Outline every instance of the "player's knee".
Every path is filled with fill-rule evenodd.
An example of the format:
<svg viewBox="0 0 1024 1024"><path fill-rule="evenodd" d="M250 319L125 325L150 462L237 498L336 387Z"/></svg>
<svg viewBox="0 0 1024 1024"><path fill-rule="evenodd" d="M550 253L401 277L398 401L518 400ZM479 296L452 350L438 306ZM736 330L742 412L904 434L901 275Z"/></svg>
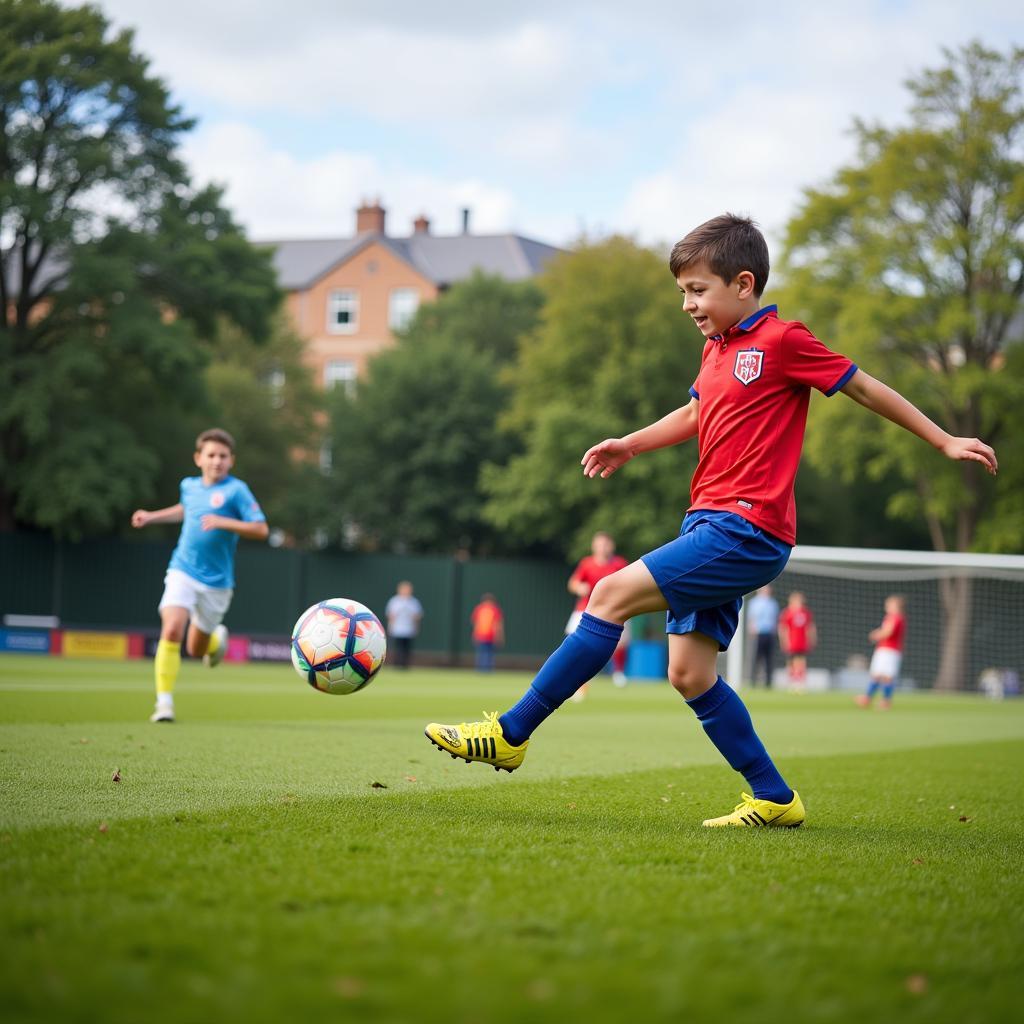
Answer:
<svg viewBox="0 0 1024 1024"><path fill-rule="evenodd" d="M163 623L161 634L161 639L180 644L184 638L185 632L184 626L175 622Z"/></svg>
<svg viewBox="0 0 1024 1024"><path fill-rule="evenodd" d="M587 609L589 613L599 618L615 621L620 621L624 615L628 618L628 590L612 575L597 582L591 594Z"/></svg>
<svg viewBox="0 0 1024 1024"><path fill-rule="evenodd" d="M687 700L691 700L708 690L717 677L713 676L709 677L708 672L702 667L690 664L670 665L668 671L669 682L676 691Z"/></svg>

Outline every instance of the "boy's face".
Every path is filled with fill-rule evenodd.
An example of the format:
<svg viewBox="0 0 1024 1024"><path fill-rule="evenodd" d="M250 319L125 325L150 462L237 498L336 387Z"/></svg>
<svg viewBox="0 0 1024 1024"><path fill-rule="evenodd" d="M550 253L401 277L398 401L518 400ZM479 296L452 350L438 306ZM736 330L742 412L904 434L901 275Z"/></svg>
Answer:
<svg viewBox="0 0 1024 1024"><path fill-rule="evenodd" d="M194 454L194 461L201 471L204 481L209 482L216 482L225 478L229 473L233 465L234 457L230 448L220 442L206 441L200 450Z"/></svg>
<svg viewBox="0 0 1024 1024"><path fill-rule="evenodd" d="M611 538L606 535L598 534L592 540L592 555L600 560L607 561L614 553L615 548L614 543Z"/></svg>
<svg viewBox="0 0 1024 1024"><path fill-rule="evenodd" d="M703 335L707 337L722 333L750 314L752 298L756 302L753 292L754 275L748 271L741 271L732 282L727 282L713 272L705 264L701 263L683 269L677 278L677 284L683 296L683 310L690 314Z"/></svg>

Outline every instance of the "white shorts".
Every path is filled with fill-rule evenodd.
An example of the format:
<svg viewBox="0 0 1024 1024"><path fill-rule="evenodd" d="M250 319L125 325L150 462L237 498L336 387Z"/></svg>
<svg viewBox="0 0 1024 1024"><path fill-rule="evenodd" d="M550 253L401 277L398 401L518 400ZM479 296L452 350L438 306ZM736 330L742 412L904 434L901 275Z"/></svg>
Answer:
<svg viewBox="0 0 1024 1024"><path fill-rule="evenodd" d="M565 635L570 635L576 630L581 620L583 611L574 610L571 614L567 622L565 629ZM622 635L619 644L628 644L631 639L631 622L627 621L624 625Z"/></svg>
<svg viewBox="0 0 1024 1024"><path fill-rule="evenodd" d="M892 648L878 647L873 653L869 668L869 673L872 679L885 678L895 681L899 674L903 653Z"/></svg>
<svg viewBox="0 0 1024 1024"><path fill-rule="evenodd" d="M165 588L158 607L161 611L164 607L180 607L188 610L192 624L203 633L212 634L227 613L233 594L233 588L215 588L196 580L183 571L175 569L168 569L165 578Z"/></svg>

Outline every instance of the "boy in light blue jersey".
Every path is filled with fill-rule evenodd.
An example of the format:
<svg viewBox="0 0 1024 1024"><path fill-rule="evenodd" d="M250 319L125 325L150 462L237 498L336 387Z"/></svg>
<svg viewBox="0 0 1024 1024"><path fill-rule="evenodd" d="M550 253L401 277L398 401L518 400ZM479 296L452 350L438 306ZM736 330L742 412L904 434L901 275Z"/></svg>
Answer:
<svg viewBox="0 0 1024 1024"><path fill-rule="evenodd" d="M159 605L162 627L155 659L156 705L151 722L174 722L173 688L180 670L181 644L188 626L187 649L192 657L202 657L208 666L216 666L223 658L227 644L227 629L221 624L230 604L234 586L234 557L239 536L254 540L266 540L269 531L263 512L246 483L229 474L234 462L234 440L228 432L215 428L204 431L197 439L194 459L202 475L181 480L179 504L155 511L137 510L132 517L132 525L137 528L153 524L182 523L182 529L167 570L164 593Z"/></svg>

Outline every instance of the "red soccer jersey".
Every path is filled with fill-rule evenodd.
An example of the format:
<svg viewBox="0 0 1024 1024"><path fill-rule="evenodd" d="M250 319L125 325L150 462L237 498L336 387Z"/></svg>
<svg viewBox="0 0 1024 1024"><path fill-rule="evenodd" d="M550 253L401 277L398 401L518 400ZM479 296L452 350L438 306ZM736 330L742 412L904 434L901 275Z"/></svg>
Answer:
<svg viewBox="0 0 1024 1024"><path fill-rule="evenodd" d="M780 627L784 627L787 640L787 654L806 654L809 650L809 631L814 621L813 615L805 605L800 608L787 607L781 614L779 619Z"/></svg>
<svg viewBox="0 0 1024 1024"><path fill-rule="evenodd" d="M900 614L886 614L880 628L892 627L890 635L878 642L877 648L888 648L902 652L906 625L906 618Z"/></svg>
<svg viewBox="0 0 1024 1024"><path fill-rule="evenodd" d="M779 321L775 306L767 306L729 330L706 340L699 373L690 393L699 401L698 438L699 460L691 482L691 510L717 510L737 513L788 544L796 543L794 483L801 453L811 387L831 396L848 382L858 368L847 358L828 349L802 323Z"/></svg>
<svg viewBox="0 0 1024 1024"><path fill-rule="evenodd" d="M575 607L577 611L585 610L594 587L598 581L625 567L628 563L624 558L618 555L613 555L606 563L600 563L592 556L585 556L578 564L572 576L576 581L580 581L590 584L590 589L587 594L578 597Z"/></svg>
<svg viewBox="0 0 1024 1024"><path fill-rule="evenodd" d="M501 609L495 602L485 601L478 604L471 613L471 618L473 629L473 642L480 642L493 643L496 639L498 628L504 619Z"/></svg>

